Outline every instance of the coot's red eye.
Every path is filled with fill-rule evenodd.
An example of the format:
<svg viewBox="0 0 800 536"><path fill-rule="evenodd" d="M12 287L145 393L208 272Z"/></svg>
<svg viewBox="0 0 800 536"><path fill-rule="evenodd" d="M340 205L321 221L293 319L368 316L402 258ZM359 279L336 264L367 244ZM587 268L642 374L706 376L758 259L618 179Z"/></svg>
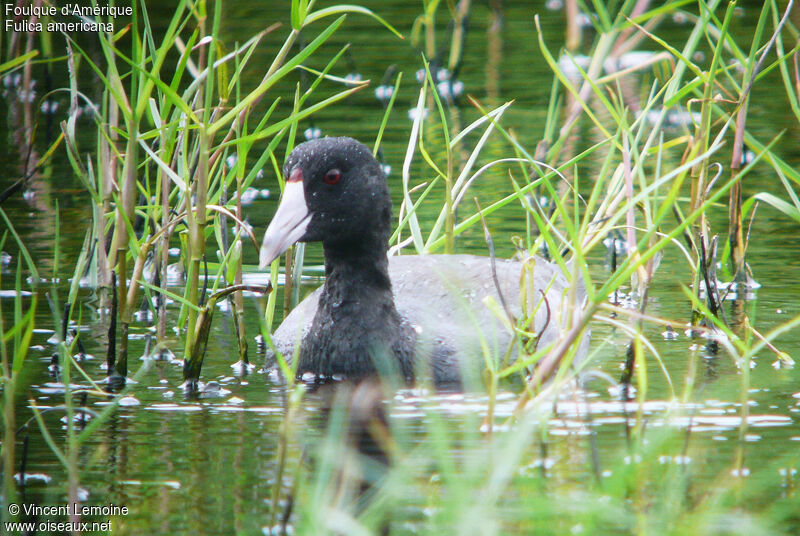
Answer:
<svg viewBox="0 0 800 536"><path fill-rule="evenodd" d="M341 171L335 168L330 170L325 174L324 178L324 182L330 185L334 185L338 183L341 177Z"/></svg>

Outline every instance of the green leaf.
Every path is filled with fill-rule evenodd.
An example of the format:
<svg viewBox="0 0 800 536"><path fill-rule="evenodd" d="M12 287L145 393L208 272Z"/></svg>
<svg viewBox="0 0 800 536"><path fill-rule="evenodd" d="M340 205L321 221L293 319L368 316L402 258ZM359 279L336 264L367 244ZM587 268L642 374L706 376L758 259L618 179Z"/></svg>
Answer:
<svg viewBox="0 0 800 536"><path fill-rule="evenodd" d="M300 64L321 46L338 28L346 18L342 16L332 23L318 36L301 51L284 65L267 78L255 89L219 119L209 126L207 133L212 138L222 128L233 121L242 111L250 106L255 102L270 88L287 74Z"/></svg>
<svg viewBox="0 0 800 536"><path fill-rule="evenodd" d="M753 195L753 198L768 204L796 221L800 222L800 210L791 204L769 193L763 192Z"/></svg>
<svg viewBox="0 0 800 536"><path fill-rule="evenodd" d="M38 50L33 50L33 51L0 64L0 74L4 73L5 71L9 71L33 58L38 55Z"/></svg>
<svg viewBox="0 0 800 536"><path fill-rule="evenodd" d="M351 13L363 14L373 18L401 39L405 37L395 29L392 25L372 11L364 7L356 5L351 5L341 4L318 10L308 15L303 23L303 27L329 16Z"/></svg>

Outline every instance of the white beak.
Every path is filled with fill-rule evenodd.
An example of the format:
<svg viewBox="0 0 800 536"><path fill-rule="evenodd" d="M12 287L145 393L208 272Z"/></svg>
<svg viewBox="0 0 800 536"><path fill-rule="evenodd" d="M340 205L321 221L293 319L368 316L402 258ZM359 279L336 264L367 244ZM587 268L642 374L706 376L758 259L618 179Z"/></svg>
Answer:
<svg viewBox="0 0 800 536"><path fill-rule="evenodd" d="M260 250L259 268L263 270L304 235L311 216L305 201L303 184L302 180L286 181L280 204L276 213L265 233Z"/></svg>

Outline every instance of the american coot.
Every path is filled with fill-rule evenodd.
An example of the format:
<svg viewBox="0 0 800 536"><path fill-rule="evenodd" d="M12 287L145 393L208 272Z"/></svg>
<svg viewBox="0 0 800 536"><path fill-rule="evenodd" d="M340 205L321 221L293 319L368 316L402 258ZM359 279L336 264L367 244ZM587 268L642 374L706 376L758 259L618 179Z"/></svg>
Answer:
<svg viewBox="0 0 800 536"><path fill-rule="evenodd" d="M533 275L523 276L523 262L504 260L495 262L499 285L494 285L490 258L470 255L404 255L387 258L393 206L385 175L367 147L349 137L316 139L297 146L284 164L285 187L280 205L265 234L260 252L260 265L263 269L295 242L323 242L326 280L323 286L300 303L272 335L275 348L290 360L299 341L298 375L310 373L322 378L340 375L350 378L374 374L399 374L409 380L426 374L438 385L463 384L464 380L478 380L487 359L515 358L511 332L481 300L490 295L499 303L498 286L513 315L521 316L520 288L525 285L529 312L536 308L534 332L539 333L539 349L556 341L567 322L573 302L583 303L583 290L570 301L569 284L557 266L538 257L529 260Z"/></svg>

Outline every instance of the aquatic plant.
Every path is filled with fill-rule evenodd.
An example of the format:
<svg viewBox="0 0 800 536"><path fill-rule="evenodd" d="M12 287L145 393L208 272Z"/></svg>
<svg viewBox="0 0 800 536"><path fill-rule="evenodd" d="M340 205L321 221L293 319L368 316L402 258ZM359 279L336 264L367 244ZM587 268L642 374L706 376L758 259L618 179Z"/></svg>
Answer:
<svg viewBox="0 0 800 536"><path fill-rule="evenodd" d="M72 102L69 118L62 125L72 166L91 196L94 219L91 277L106 293L111 285L111 270L117 276L118 348L112 374L124 379L128 372L128 333L142 287L146 287L148 307L158 314L158 344L164 343L168 248L177 232L186 276L179 326L185 337L183 348L189 385L197 381L203 356L194 349L208 328L197 321L210 278L200 276L207 268L207 241L214 237L219 253L214 288L223 280L242 286L242 237L254 235L243 222L241 198L282 141L292 145L298 121L358 91L363 85L345 89L311 105L305 104L345 50L335 55L310 87L296 94L293 112L280 120L272 116L281 97L276 94L264 115L254 122L250 117L269 90L310 57L333 35L348 13L367 14L393 29L370 11L356 6L335 6L312 11L312 2L292 1L292 28L257 87L247 92L241 82L255 50L266 33L278 30L273 25L227 53L219 35L222 6L218 1L210 12L204 3L180 2L163 35L154 35L145 3L134 3L129 36L99 34L104 63L99 64L72 39L68 39ZM92 157L85 164L76 137L77 101L84 97L78 89L77 55L103 83L103 93L93 111L98 134ZM243 316L242 287L232 291L241 362L248 365L247 338ZM316 22L336 18L312 40L295 52L300 32ZM269 140L269 145L250 172L245 167L251 147L260 140ZM228 220L234 222L234 239L228 239ZM122 52L124 42L129 42L130 53Z"/></svg>
<svg viewBox="0 0 800 536"><path fill-rule="evenodd" d="M752 219L772 210L800 223L800 173L778 155L781 133L766 141L746 127L753 90L768 73L779 74L793 115L800 121L797 30L776 1L763 2L755 27L743 38L731 31L736 2L591 3L593 40L583 44L579 2L567 0L568 32L565 49L555 51L549 29L531 15L530 30L552 72L551 95L537 144L528 143L508 121L520 104L500 101L497 92L452 99L439 86L445 56L451 77L458 71L473 3L427 1L412 33L420 35L420 86L410 90L398 74L373 146L377 155L397 101L411 95L414 112L401 173L402 198L391 245L424 254L459 251L467 235L482 236L488 251L512 241L520 257L545 254L573 276L573 289L585 284L589 298L557 346L539 347L527 301L519 318L508 315L502 304L487 302L524 349L515 363L486 348L485 395L461 395L469 414L456 424L447 419L449 398L422 390L396 393L341 389L315 427L305 408L310 386L296 380L291 361L280 359L285 397L263 523L274 533L554 533L791 533L797 523L796 454L758 460L745 448L753 417L749 415L755 356L774 355L776 368L793 363L777 341L800 324L796 316L762 334L747 308L748 287L759 274L748 272L746 254ZM65 438L56 437L32 403L33 422L66 472L70 499L78 492L85 446L132 385L80 429L74 418L89 414L79 396L107 397L129 373L130 325L139 310L155 313L155 355L171 345L184 356L184 378L196 389L215 306L230 299L241 371L250 365L243 292L258 290L243 283L249 232L242 203L264 168L273 168L281 190L280 161L293 147L300 123L365 86L333 75L346 50L340 48L317 70L306 65L342 26L345 13L366 15L392 29L369 10L348 5L314 9L314 2L292 0L289 28L272 27L233 47L222 40L223 3L181 1L163 30L155 31L145 2L134 2L131 26L115 35L100 35L100 59L71 39L65 60L70 70L70 109L60 137L29 168L39 166L63 146L92 206L92 220L74 266L63 268L58 247L54 252L50 296L52 320L60 338L54 360L64 387ZM18 244L12 324L0 315L0 356L2 360L4 501L13 499L19 456L16 379L26 360L37 296L24 307L25 271L33 289L46 284L4 212L6 231ZM698 405L710 383L701 373L704 363L728 362L737 392L725 415L737 428L733 459L717 460L713 449L697 448ZM79 285L82 279L102 295L101 320L109 326L108 385L97 383L74 358L81 335L69 340L67 328L81 316ZM680 257L686 318L664 318L648 309L650 287L666 279L658 264L665 254ZM302 273L317 273L300 246L269 268L272 283L284 276L284 308L297 304ZM685 327L694 343L681 362L668 362L648 335L656 326ZM757 165L773 170L785 195L742 187ZM494 218L513 210L525 215L526 228L513 238L492 232ZM274 292L258 304L261 336L267 341L280 305ZM658 25L677 15L693 23L682 43L661 38ZM265 71L255 60L266 34L287 32ZM490 48L503 51L502 3L491 2ZM88 103L97 139L87 147L77 128L81 103ZM29 49L0 64L0 76L28 68L38 55ZM186 286L168 289L170 246L177 246ZM297 69L312 81L296 85L288 114L277 86L291 82ZM597 333L588 360L572 362L586 328ZM622 362L618 379L596 369L604 352ZM99 98L89 98L79 83L86 72L101 81ZM503 195L476 191L488 176L507 187ZM621 434L603 434L598 418L621 421ZM750 484L745 477L757 468L772 475L768 484ZM448 55L440 47L445 7L450 19ZM422 414L415 428L386 412ZM71 273L67 299L59 300L57 279ZM181 309L173 327L166 316L168 299ZM319 89L329 82L343 90L319 99ZM597 406L592 397L610 386L613 394ZM261 82L250 89L243 80L254 71ZM70 379L76 377L92 388L73 390ZM175 326L184 340L177 342L166 334ZM710 476L703 473L711 465L725 469ZM635 51L644 42L654 52Z"/></svg>
<svg viewBox="0 0 800 536"><path fill-rule="evenodd" d="M501 122L511 102L491 109L471 98L481 117L462 131L450 125L461 116L438 97L428 63L416 105L403 171L403 200L393 241L395 248L412 247L418 252L452 251L459 235L485 221L485 216L510 204L518 204L530 215L528 232L517 241L524 254L545 252L563 266L572 257L574 277L586 282L589 298L581 317L556 348L535 348L510 365L496 367L502 356L487 356L485 411L457 431L444 422L434 394L422 399L424 430L406 439L397 421L389 437L374 436L393 462L370 487L368 505L341 491L341 452L334 446L348 443L347 419L330 421L327 440L317 448L316 464L296 489L297 530L314 532L381 533L393 519L415 533L602 532L651 533L788 533L794 519L792 491L762 515L742 507L762 490L741 485L749 470L744 447L749 421L750 366L755 355L765 350L775 353L780 364L793 361L770 342L800 324L797 316L763 336L741 315L726 319L721 300L734 299L741 312L752 280L746 276L744 216L758 199L795 218L794 206L762 191L743 203L741 183L758 161L771 164L796 206L794 172L772 151L776 141L762 142L744 129L750 89L764 73L781 68L790 100L796 106L798 92L789 78L780 37L792 4L780 11L775 2L763 4L749 52L741 52L727 28L737 4L728 3L722 21L716 14L719 2L701 3L694 28L682 49L667 43L653 32L659 22L682 7L681 1L648 10L647 2L623 5L616 14L596 2L593 21L597 34L586 68L566 54L558 61L548 48L536 19L540 48L556 75L542 140L533 155ZM627 439L611 466L602 466L597 458L591 406L583 391L565 388L576 373L569 358L589 322L607 324L629 338L619 392ZM692 449L693 400L706 384L697 377L701 358L721 353L735 362L741 394L737 411L740 445L727 473L718 476L719 487L691 493L696 477L691 457L709 455ZM686 375L678 378L644 334L644 324L681 325L679 321L647 314L648 289L656 276L661 255L673 248L686 258L686 298L692 309L690 333L701 341L689 355ZM548 451L548 428L566 419L588 445L582 449L586 478L572 485L549 470L553 454ZM470 212L466 204L455 210L470 186L492 167L505 168L515 193ZM658 419L685 425L654 432L653 416L645 409L654 361L675 402ZM721 257L732 263L723 272L739 285L724 291L713 269L720 259L710 221L725 200L729 239ZM657 74L643 103L634 103L623 89L628 77L654 68ZM621 68L623 55L644 38L664 49L629 68ZM600 139L582 152L575 152L572 133L585 115ZM479 157L492 132L504 139L509 157L496 160ZM613 259L609 273L599 280L584 265L607 247ZM521 376L523 388L510 403L496 400L498 382ZM418 208L441 192L440 217L428 223L428 238ZM519 338L536 341L529 316L508 323ZM411 521L395 509L412 496L426 517ZM580 177L580 164L591 156L603 162L599 174L589 179ZM781 457L770 466L773 474L791 474L797 457ZM733 131L730 178L723 178L722 150ZM703 40L711 45L711 63L705 69L694 59ZM484 131L472 149L462 154L454 148L480 127ZM420 182L411 182L411 164L417 154L426 167ZM432 28L436 2L430 2L418 22L423 28ZM541 493L520 498L513 491L521 478ZM591 358L580 365L585 383L596 379ZM370 455L358 455L365 470L374 465ZM745 144L757 156L745 163L742 157ZM550 373L556 377L543 391L541 379ZM437 114L424 114L429 102L435 103ZM438 55L427 37L427 56ZM742 68L736 75L731 65L731 55ZM714 95L719 89L732 96L727 100ZM595 353L609 341L594 341ZM490 304L501 317L505 314L499 304ZM565 72L564 63L577 67L572 73ZM767 61L773 46L779 57ZM348 412L347 400L337 411Z"/></svg>

